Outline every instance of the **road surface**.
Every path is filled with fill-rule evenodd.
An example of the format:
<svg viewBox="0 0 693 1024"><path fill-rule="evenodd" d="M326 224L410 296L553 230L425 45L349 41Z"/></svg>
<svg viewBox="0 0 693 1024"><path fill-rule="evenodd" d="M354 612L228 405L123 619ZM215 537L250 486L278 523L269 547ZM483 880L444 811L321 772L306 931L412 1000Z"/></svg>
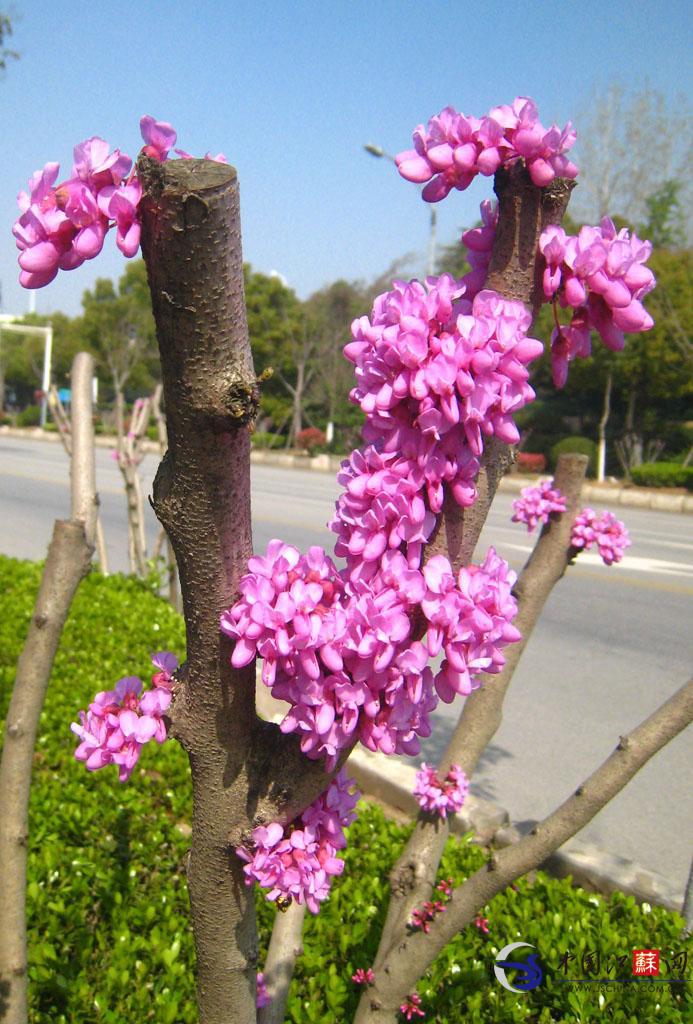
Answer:
<svg viewBox="0 0 693 1024"><path fill-rule="evenodd" d="M506 702L503 724L483 757L472 791L507 807L514 821L541 818L560 802L611 752L620 734L628 731L688 679L692 662L691 596L693 592L693 517L641 509L613 509L629 526L633 543L623 564L607 568L596 555L584 554L555 589L521 661ZM691 729L653 758L620 795L585 828L579 836L664 875L683 893L692 851ZM43 558L54 518L69 515L68 462L59 444L0 437L0 494L1 552L21 558ZM257 465L252 470L255 551L263 551L269 539L277 536L303 549L315 543L331 547L331 535L326 528L338 487L329 474ZM127 571L125 508L118 469L106 449L97 450L97 480L102 503L102 519L112 570ZM529 554L531 537L510 519L511 494L500 494L482 535L482 547L492 543L517 571ZM421 759L434 760L444 747L459 709L459 703L436 710L434 735L424 744ZM156 467L155 456L147 456L141 469L148 489ZM151 543L159 530L149 508L146 523Z"/></svg>

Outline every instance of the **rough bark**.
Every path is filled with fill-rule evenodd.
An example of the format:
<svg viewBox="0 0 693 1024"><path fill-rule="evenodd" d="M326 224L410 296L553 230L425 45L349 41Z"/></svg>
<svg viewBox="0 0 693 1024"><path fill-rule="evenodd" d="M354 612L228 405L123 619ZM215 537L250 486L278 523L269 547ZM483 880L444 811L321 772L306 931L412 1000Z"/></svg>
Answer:
<svg viewBox="0 0 693 1024"><path fill-rule="evenodd" d="M57 648L74 595L81 580L89 571L97 509L91 400L92 358L80 352L73 363L73 375L71 486L72 519L56 521L26 642L18 661L16 677L6 723L0 773L0 919L0 1018L4 1024L26 1024L28 1013L26 914L25 903L28 835L29 829L28 811L34 747L41 713Z"/></svg>
<svg viewBox="0 0 693 1024"><path fill-rule="evenodd" d="M232 644L219 630L220 613L234 601L251 552L249 429L255 414L258 396L246 326L237 179L234 168L211 161L174 161L161 165L142 157L139 168L144 184L142 245L148 273L161 360L169 446L155 478L153 505L172 542L179 568L187 641L187 658L171 709L172 731L190 755L193 787L193 832L188 877L197 959L198 1000L201 1024L244 1024L255 1019L256 928L252 892L245 886L242 866L227 837L233 824L245 829L252 826L248 808L248 762L256 721L254 706L254 665L236 671L230 664Z"/></svg>
<svg viewBox="0 0 693 1024"><path fill-rule="evenodd" d="M494 854L487 864L454 890L445 914L438 915L431 923L428 935L418 931L404 937L377 970L375 982L360 1004L354 1024L395 1024L399 1017L398 1008L403 996L414 988L419 978L449 941L472 921L479 908L517 878L543 862L557 849L586 825L632 778L651 757L693 721L693 679L629 734L621 738L615 751L558 809L535 827L530 834L517 843Z"/></svg>

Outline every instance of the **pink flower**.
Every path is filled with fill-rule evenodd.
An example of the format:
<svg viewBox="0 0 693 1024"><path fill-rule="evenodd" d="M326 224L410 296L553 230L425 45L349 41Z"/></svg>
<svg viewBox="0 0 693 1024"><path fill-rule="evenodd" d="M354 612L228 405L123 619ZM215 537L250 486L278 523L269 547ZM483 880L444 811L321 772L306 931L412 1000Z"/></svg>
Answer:
<svg viewBox="0 0 693 1024"><path fill-rule="evenodd" d="M579 169L564 156L575 142L576 135L569 122L561 132L555 124L546 130L539 121L536 105L527 97L517 97L511 106L496 107L481 119L457 113L452 107L447 107L429 121L427 126L419 125L413 135L414 149L398 154L395 159L400 174L408 180L422 184L428 182L421 195L426 201L435 202L445 198L452 189L465 190L477 174L493 175L500 166L509 166L523 159L536 186L546 186L557 176L576 178Z"/></svg>
<svg viewBox="0 0 693 1024"><path fill-rule="evenodd" d="M578 550L587 550L594 545L607 566L621 560L631 543L626 525L607 510L598 513L588 507L579 513L573 524L571 538L571 546Z"/></svg>
<svg viewBox="0 0 693 1024"><path fill-rule="evenodd" d="M612 221L605 217L598 227L583 227L577 236L567 236L561 228L551 225L541 235L539 246L546 263L543 278L545 296L574 311L570 326L557 325L552 335L552 358L554 382L559 388L565 385L569 362L575 358L590 356L590 330L596 330L606 346L615 351L623 349L625 332L635 333L649 330L654 323L641 301L655 286L655 277L645 264L652 251L651 243L641 241L625 228L617 232Z"/></svg>
<svg viewBox="0 0 693 1024"><path fill-rule="evenodd" d="M135 255L139 249L140 237L140 226L138 209L142 196L142 191L139 180L135 178L131 183L105 187L99 193L98 202L99 208L107 219L114 221L116 226L116 244L123 254L129 258Z"/></svg>
<svg viewBox="0 0 693 1024"><path fill-rule="evenodd" d="M145 144L142 151L152 159L163 162L167 159L169 151L174 147L177 136L175 131L169 123L155 120L151 115L145 115L140 120L140 131Z"/></svg>
<svg viewBox="0 0 693 1024"><path fill-rule="evenodd" d="M410 993L399 1008L401 1013L405 1016L407 1021L411 1021L414 1016L423 1017L425 1016L424 1012L420 1009L421 998L417 993Z"/></svg>
<svg viewBox="0 0 693 1024"><path fill-rule="evenodd" d="M156 685L157 676L154 677L155 686L142 695L142 681L137 677L124 677L117 682L113 691L98 692L87 713L80 711L80 723L71 723L71 729L81 741L75 751L75 758L84 762L89 770L93 771L112 763L119 765L119 781L127 781L139 758L142 746L152 738L161 744L167 737L164 717L172 698L170 677L163 670L160 674L162 685ZM155 663L159 668L162 662L172 668L177 667L177 659L168 652L160 652Z"/></svg>
<svg viewBox="0 0 693 1024"><path fill-rule="evenodd" d="M370 967L365 970L359 967L351 977L351 980L358 984L366 985L367 984L371 984L375 979L374 971Z"/></svg>
<svg viewBox="0 0 693 1024"><path fill-rule="evenodd" d="M256 979L256 1007L259 1009L269 1005L271 1001L266 985L263 972L258 972Z"/></svg>
<svg viewBox="0 0 693 1024"><path fill-rule="evenodd" d="M328 897L332 877L341 874L344 863L335 853L346 845L343 830L356 818L353 809L358 800L358 794L350 791L354 780L348 780L343 770L333 780L328 789L300 816L300 821L285 829L277 822L253 830L251 851L240 845L236 850L237 855L246 862L244 869L247 886L257 882L262 887L268 889L267 899L273 901L280 897L305 904L312 913L318 913L319 903Z"/></svg>
<svg viewBox="0 0 693 1024"><path fill-rule="evenodd" d="M454 813L460 810L464 803L469 790L469 780L459 765L451 765L443 781L438 780L435 769L424 762L416 775L414 794L423 810L429 813L436 814L445 819L449 811Z"/></svg>
<svg viewBox="0 0 693 1024"><path fill-rule="evenodd" d="M481 916L477 916L474 921L475 926L482 932L488 934L489 932L488 921L489 920Z"/></svg>
<svg viewBox="0 0 693 1024"><path fill-rule="evenodd" d="M539 522L544 524L548 523L552 515L564 512L566 508L566 498L559 490L553 487L553 480L544 480L539 485L522 488L521 496L512 502L513 512L512 521L526 523L529 532L533 531Z"/></svg>

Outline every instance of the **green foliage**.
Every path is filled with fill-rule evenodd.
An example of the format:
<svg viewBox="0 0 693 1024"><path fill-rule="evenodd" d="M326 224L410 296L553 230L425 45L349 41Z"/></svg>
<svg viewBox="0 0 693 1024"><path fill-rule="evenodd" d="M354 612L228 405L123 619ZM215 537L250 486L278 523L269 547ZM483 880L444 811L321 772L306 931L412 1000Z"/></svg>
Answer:
<svg viewBox="0 0 693 1024"><path fill-rule="evenodd" d="M40 407L37 405L29 405L22 410L17 416L17 427L31 427L38 426L40 422Z"/></svg>
<svg viewBox="0 0 693 1024"><path fill-rule="evenodd" d="M121 1024L125 1021L195 1024L194 953L189 923L185 870L191 803L188 761L175 741L147 747L128 785L118 784L115 769L89 773L72 758L75 742L68 725L99 688L110 688L123 673L149 676L149 652L166 647L184 655L183 620L136 579L92 574L79 589L58 652L39 730L31 798L28 903L31 1024ZM629 956L633 948L659 948L665 956L682 949L680 917L617 894L602 899L538 872L497 896L482 912L488 920L488 936L471 924L443 951L418 986L427 1020L448 1024L463 1020L483 1024L613 1021L622 1024L650 1021L679 1024L684 1021L683 986L636 984L603 989L598 986L571 986L557 981L560 956L572 953L569 977L584 977L579 958L590 950ZM387 904L387 875L410 830L386 819L378 808L362 804L345 852L346 867L318 916L307 915L303 956L298 962L285 1019L293 1024L348 1024L361 994L350 975L373 961ZM27 631L41 566L0 557L0 591L4 596L0 627L0 715L6 713L17 657ZM494 979L493 964L499 948L517 938L535 945L545 969L546 982L527 995L507 993ZM439 875L459 883L484 864L484 853L466 839L448 842ZM261 963L265 956L275 908L257 892ZM629 963L618 976L630 975Z"/></svg>
<svg viewBox="0 0 693 1024"><path fill-rule="evenodd" d="M631 470L631 475L634 483L641 486L656 487L684 487L693 492L693 466L685 467L677 462L659 462L657 463L645 463Z"/></svg>
<svg viewBox="0 0 693 1024"><path fill-rule="evenodd" d="M552 446L551 452L552 468L555 469L558 458L561 454L570 453L577 453L587 455L589 459L587 474L590 475L594 474L596 451L596 445L591 439L579 436L570 436L561 440Z"/></svg>
<svg viewBox="0 0 693 1024"><path fill-rule="evenodd" d="M12 23L10 17L5 14L0 14L0 72L5 72L8 60L19 59L19 53L7 47L5 43L8 37L12 35L13 31Z"/></svg>
<svg viewBox="0 0 693 1024"><path fill-rule="evenodd" d="M265 432L255 431L251 436L251 443L253 448L266 448L273 449L285 447L286 439L283 435L269 432Z"/></svg>

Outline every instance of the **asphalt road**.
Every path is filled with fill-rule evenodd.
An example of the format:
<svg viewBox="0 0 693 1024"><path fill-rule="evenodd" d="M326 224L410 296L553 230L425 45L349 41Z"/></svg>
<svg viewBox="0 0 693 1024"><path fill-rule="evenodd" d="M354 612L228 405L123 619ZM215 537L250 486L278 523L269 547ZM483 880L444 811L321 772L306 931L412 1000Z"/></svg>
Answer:
<svg viewBox="0 0 693 1024"><path fill-rule="evenodd" d="M514 821L541 818L565 798L611 752L620 735L636 725L689 678L692 661L691 596L693 592L693 517L638 509L614 509L629 527L633 544L623 564L606 568L598 557L587 552L556 587L522 659L506 701L504 722L484 755L472 790L507 807ZM683 893L692 853L691 733L690 729L658 754L579 836L664 875ZM59 444L0 438L0 551L23 559L44 556L54 518L69 514L68 462ZM261 551L274 536L305 549L309 544L333 545L325 524L331 514L338 486L329 474L264 466L253 466L254 550ZM102 505L102 519L112 570L127 571L125 508L118 469L106 449L97 450L97 479ZM531 536L510 521L511 494L500 494L482 536L482 547L492 543L517 571L529 554ZM421 759L434 760L443 749L459 709L458 703L437 709L433 736L423 746ZM145 485L149 489L157 461L149 455L142 466ZM149 508L147 530L151 543L159 530Z"/></svg>

